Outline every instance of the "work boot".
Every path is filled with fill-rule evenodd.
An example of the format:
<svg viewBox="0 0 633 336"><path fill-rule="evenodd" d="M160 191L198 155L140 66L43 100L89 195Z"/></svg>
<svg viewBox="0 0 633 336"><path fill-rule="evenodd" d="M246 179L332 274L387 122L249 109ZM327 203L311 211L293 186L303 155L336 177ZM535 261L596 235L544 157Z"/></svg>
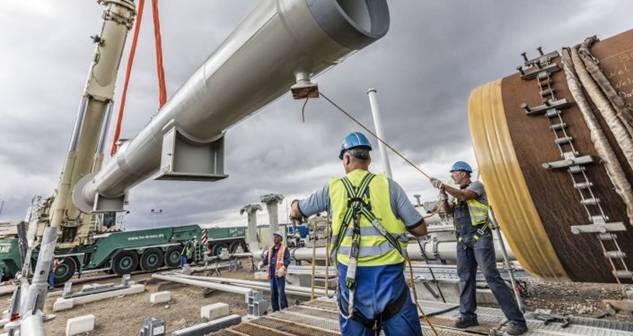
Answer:
<svg viewBox="0 0 633 336"><path fill-rule="evenodd" d="M513 322L509 322L502 330L509 335L521 335L527 332L528 330L527 326L524 324L520 324Z"/></svg>
<svg viewBox="0 0 633 336"><path fill-rule="evenodd" d="M467 318L461 317L456 320L454 325L456 328L463 329L474 326L478 326L479 324L476 318Z"/></svg>

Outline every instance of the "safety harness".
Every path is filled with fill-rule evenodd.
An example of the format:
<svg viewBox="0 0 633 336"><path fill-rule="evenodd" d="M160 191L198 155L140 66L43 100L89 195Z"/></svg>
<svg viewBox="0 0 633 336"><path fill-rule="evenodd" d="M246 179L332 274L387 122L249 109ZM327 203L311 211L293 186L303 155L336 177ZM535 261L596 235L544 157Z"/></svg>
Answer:
<svg viewBox="0 0 633 336"><path fill-rule="evenodd" d="M362 215L370 222L374 229L382 235L396 251L397 250L406 261L406 250L403 250L398 240L390 233L386 230L372 212L369 196L369 185L371 181L376 175L368 173L363 179L358 187L354 187L350 180L345 176L341 180L347 192L347 209L345 213L330 256L335 261L338 267L337 252L348 230L350 224L352 224L352 243L349 256L348 268L345 280L345 285L348 289L349 293L349 298L346 310L340 304L343 315L350 319L355 320L370 328L378 335L382 328L381 323L390 318L399 311L406 301L407 292L406 287L396 300L387 305L384 311L377 317L370 319L364 316L359 312L354 311L354 298L356 286L356 274L360 252L361 231L360 220Z"/></svg>

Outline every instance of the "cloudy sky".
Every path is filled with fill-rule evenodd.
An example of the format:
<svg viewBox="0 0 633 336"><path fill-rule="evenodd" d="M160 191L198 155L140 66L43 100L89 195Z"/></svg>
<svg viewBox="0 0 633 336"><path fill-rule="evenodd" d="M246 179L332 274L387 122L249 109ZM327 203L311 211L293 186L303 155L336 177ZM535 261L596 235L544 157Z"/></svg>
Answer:
<svg viewBox="0 0 633 336"><path fill-rule="evenodd" d="M592 34L604 38L632 28L633 2L625 0L549 1L391 0L391 28L386 37L358 53L317 79L321 90L370 126L371 119L366 91L369 87L378 88L386 139L423 169L442 179L448 179L448 166L455 160L474 161L466 117L468 93L479 85L510 74L521 61L521 51L536 54L535 47L542 46L547 51L574 44ZM0 121L0 201L3 205L0 220L23 218L32 195L48 196L53 192L62 166L93 49L89 36L99 32L101 9L93 0L5 0L0 3ZM130 192L130 213L124 221L129 228L197 223L244 224L246 219L238 214L244 204L259 202L259 195L272 192L285 195L288 201L305 195L322 186L329 176L341 175L342 169L336 155L344 134L359 129L323 101L309 101L306 123L301 123L299 113L301 105L287 94L228 130L226 141L226 170L231 177L216 183L145 181ZM163 0L160 5L165 67L169 95L173 94L254 7L257 0ZM126 108L122 137L134 137L158 108L150 8L148 1ZM410 195L421 193L425 199L434 199L435 192L421 175L392 155L391 160L394 177ZM381 162L376 151L373 169L380 172ZM121 70L116 95L117 109L123 75ZM161 214L152 214L150 209L162 209ZM287 202L279 212L285 217ZM259 222L266 222L266 214L261 214Z"/></svg>

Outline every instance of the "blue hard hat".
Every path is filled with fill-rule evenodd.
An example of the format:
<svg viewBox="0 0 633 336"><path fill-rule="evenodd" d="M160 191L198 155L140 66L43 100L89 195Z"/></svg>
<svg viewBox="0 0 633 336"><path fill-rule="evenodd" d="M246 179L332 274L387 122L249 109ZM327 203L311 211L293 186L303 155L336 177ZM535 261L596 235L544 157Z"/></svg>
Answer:
<svg viewBox="0 0 633 336"><path fill-rule="evenodd" d="M472 173L472 169L471 166L467 163L463 161L456 161L452 166L450 172L457 171L463 171L468 173Z"/></svg>
<svg viewBox="0 0 633 336"><path fill-rule="evenodd" d="M363 133L357 132L352 132L345 137L343 142L341 148L339 155L339 159L343 160L343 155L345 151L355 148L365 148L369 150L372 150L371 144L367 138Z"/></svg>

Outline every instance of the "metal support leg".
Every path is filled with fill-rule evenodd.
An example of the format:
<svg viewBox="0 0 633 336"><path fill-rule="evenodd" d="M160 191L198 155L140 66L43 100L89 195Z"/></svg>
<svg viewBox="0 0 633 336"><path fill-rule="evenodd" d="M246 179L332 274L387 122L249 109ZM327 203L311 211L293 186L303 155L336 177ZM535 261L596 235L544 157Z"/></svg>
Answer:
<svg viewBox="0 0 633 336"><path fill-rule="evenodd" d="M519 308L522 312L525 312L525 305L519 294L517 290L517 286L516 281L514 274L514 270L509 261L507 250L505 246L504 240L499 227L493 212L492 209L489 211L489 215L492 222L491 228L495 233L500 243L501 249L503 255L504 263L504 267L507 271L511 282L513 292L517 301Z"/></svg>

